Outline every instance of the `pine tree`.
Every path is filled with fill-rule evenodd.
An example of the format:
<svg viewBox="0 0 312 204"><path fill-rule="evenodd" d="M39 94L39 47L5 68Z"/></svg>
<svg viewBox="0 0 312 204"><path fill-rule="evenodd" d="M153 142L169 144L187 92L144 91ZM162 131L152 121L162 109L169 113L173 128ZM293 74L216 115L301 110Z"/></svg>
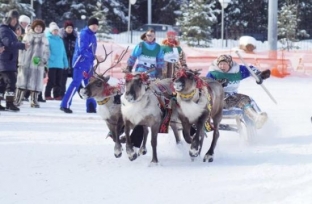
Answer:
<svg viewBox="0 0 312 204"><path fill-rule="evenodd" d="M297 41L298 41L298 36L304 37L308 37L309 36L306 32L301 30L297 31L298 25L299 20L297 14L297 5L295 4L285 4L281 9L279 12L278 19L278 36L281 38L280 41L285 47L283 48L289 50L295 48L296 48L293 43Z"/></svg>
<svg viewBox="0 0 312 204"><path fill-rule="evenodd" d="M107 35L110 33L111 29L109 25L107 23L106 17L106 13L108 10L104 8L102 3L99 0L96 4L96 7L93 8L92 15L91 17L94 17L98 19L99 21L98 39L102 38L106 38L108 39L111 38Z"/></svg>
<svg viewBox="0 0 312 204"><path fill-rule="evenodd" d="M20 14L20 15L22 14L32 17L30 16L35 16L34 11L31 7L31 5L26 3L22 3L18 0L0 0L0 17L3 18L4 16L8 11L12 9L16 9Z"/></svg>
<svg viewBox="0 0 312 204"><path fill-rule="evenodd" d="M211 35L212 31L211 26L217 22L216 13L214 9L215 1L209 0L190 0L189 2L185 0L181 7L182 16L177 20L181 27L182 35L182 39L187 42L188 46L201 47L209 47L209 43L211 42Z"/></svg>
<svg viewBox="0 0 312 204"><path fill-rule="evenodd" d="M163 24L174 25L176 24L176 18L178 17L181 1L173 0L160 0L156 1L153 1L152 8L152 22L155 23Z"/></svg>

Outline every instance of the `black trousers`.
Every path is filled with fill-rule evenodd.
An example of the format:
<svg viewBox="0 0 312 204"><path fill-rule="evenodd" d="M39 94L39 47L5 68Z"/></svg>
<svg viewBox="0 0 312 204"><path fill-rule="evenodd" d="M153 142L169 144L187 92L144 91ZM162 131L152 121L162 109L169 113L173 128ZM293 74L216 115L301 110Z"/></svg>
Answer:
<svg viewBox="0 0 312 204"><path fill-rule="evenodd" d="M48 82L46 86L45 93L45 97L51 97L51 94L53 88L53 97L56 98L62 96L61 93L62 80L63 74L63 69L57 68L49 68L48 73Z"/></svg>
<svg viewBox="0 0 312 204"><path fill-rule="evenodd" d="M11 92L15 93L16 87L17 77L16 72L12 71L3 71L1 72L0 73L0 93Z"/></svg>
<svg viewBox="0 0 312 204"><path fill-rule="evenodd" d="M63 74L61 82L61 88L60 95L63 97L65 94L66 90L66 86L68 74L68 69L64 69L63 72Z"/></svg>

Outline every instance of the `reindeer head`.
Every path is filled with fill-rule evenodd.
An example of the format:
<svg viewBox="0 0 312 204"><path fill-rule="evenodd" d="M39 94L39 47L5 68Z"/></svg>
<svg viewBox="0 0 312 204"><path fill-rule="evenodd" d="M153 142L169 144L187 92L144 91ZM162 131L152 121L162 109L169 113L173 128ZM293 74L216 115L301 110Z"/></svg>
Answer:
<svg viewBox="0 0 312 204"><path fill-rule="evenodd" d="M109 85L108 82L110 78L109 74L108 76L96 76L92 77L86 87L80 89L80 95L84 98L90 98L92 97L96 99L104 98L113 94L112 86Z"/></svg>
<svg viewBox="0 0 312 204"><path fill-rule="evenodd" d="M103 63L112 52L111 52L107 54L105 47L103 46L105 52L105 56L104 58L101 62L96 58L97 62L93 69L92 68L93 73L86 87L80 90L80 93L83 98L88 98L92 97L96 99L101 99L115 95L121 90L118 86L113 86L108 83L110 77L109 75L105 76L108 70L109 70L115 67L122 59L126 53L128 49L128 48L120 54L118 59L109 68L105 70L103 74L99 74L98 75L97 70L100 64Z"/></svg>
<svg viewBox="0 0 312 204"><path fill-rule="evenodd" d="M126 72L125 75L125 99L129 102L134 102L140 100L146 92L146 91L148 88L149 80L148 82L149 77L147 72L136 73L132 73L125 71Z"/></svg>
<svg viewBox="0 0 312 204"><path fill-rule="evenodd" d="M176 74L176 75L173 80L173 86L176 92L185 92L185 93L193 91L196 88L201 88L203 81L199 78L200 72L200 70L193 70L186 68L181 68Z"/></svg>

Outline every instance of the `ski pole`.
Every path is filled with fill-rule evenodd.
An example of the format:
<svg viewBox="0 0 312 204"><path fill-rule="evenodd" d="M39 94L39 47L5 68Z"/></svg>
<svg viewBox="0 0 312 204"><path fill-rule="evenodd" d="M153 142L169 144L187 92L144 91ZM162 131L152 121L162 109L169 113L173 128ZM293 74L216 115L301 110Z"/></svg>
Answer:
<svg viewBox="0 0 312 204"><path fill-rule="evenodd" d="M240 54L238 50L236 51L235 51L238 56L243 63L246 68L247 68L251 75L255 78L257 82L260 82L260 79L259 78L251 69L246 63ZM275 104L277 104L277 102L268 90L264 85L262 82L260 85Z"/></svg>

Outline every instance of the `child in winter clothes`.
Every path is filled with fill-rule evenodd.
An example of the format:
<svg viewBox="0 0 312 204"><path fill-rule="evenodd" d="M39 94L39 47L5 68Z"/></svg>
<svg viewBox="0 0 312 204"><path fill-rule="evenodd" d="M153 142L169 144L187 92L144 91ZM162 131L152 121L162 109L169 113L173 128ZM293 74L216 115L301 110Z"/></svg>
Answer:
<svg viewBox="0 0 312 204"><path fill-rule="evenodd" d="M26 51L20 51L18 65L19 67L17 79L17 85L16 104L20 105L22 99L24 94L25 90L29 90L31 93L31 107L39 108L38 99L38 94L42 91L43 87L43 82L44 68L49 58L49 44L47 38L43 32L45 28L45 23L41 20L37 19L31 24L31 28L24 37L23 41L30 43L30 48Z"/></svg>
<svg viewBox="0 0 312 204"><path fill-rule="evenodd" d="M267 115L265 112L261 112L257 105L255 103L249 96L242 94L237 93L240 81L246 78L251 76L249 70L243 65L239 65L233 61L231 55L221 55L214 61L209 68L209 71L206 77L214 79L220 81L226 81L226 84L224 85L225 97L224 102L225 100L224 109L230 109L234 107L240 108L246 116L250 118L255 124L258 129L262 128L267 119ZM262 72L252 66L249 68L258 76L260 81L256 83L261 84L263 80L270 77L270 70L266 70Z"/></svg>
<svg viewBox="0 0 312 204"><path fill-rule="evenodd" d="M69 67L65 47L62 39L59 35L59 27L54 23L50 23L49 30L49 32L47 32L47 37L49 42L50 56L48 62L48 78L49 78L45 91L45 99L48 100L62 100L61 85L63 75L63 71ZM53 94L54 98L51 97L51 92L53 88Z"/></svg>

